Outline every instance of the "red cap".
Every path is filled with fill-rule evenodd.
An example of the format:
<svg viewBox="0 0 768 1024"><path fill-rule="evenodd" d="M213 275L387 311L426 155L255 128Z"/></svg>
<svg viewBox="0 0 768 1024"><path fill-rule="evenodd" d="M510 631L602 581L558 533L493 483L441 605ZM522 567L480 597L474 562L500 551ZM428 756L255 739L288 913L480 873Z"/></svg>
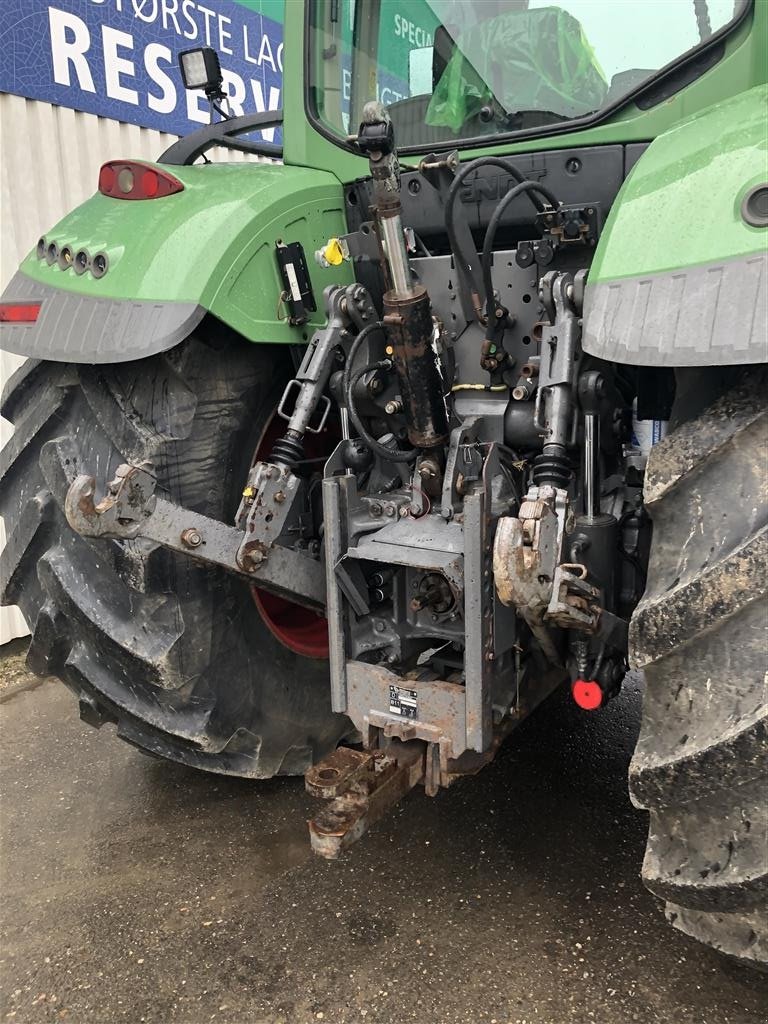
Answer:
<svg viewBox="0 0 768 1024"><path fill-rule="evenodd" d="M597 709L603 704L603 693L599 683L593 680L589 680L577 679L572 683L571 688L572 697L578 706L584 710L592 711Z"/></svg>

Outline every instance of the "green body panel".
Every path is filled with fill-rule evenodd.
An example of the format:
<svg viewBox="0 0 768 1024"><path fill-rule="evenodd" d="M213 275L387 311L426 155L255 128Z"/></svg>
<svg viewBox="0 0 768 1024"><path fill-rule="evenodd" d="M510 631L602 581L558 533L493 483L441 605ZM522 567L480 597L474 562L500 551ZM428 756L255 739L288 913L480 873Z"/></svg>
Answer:
<svg viewBox="0 0 768 1024"><path fill-rule="evenodd" d="M24 274L42 283L87 296L129 300L199 304L254 342L300 343L310 333L278 319L282 285L273 249L278 238L303 244L318 307L311 324L324 322L322 291L328 284L350 282L354 274L349 264L322 270L313 260L313 252L330 237L346 232L342 185L368 174L368 162L319 132L306 116L304 90L304 5L293 0L285 22L284 123L284 166L254 163L212 164L169 168L185 185L184 193L149 201L120 201L97 194L46 233L47 240L109 254L109 272L100 280L51 267L31 253L21 267ZM710 180L696 161L705 159L697 149L694 136L710 133L713 152L726 136L731 157L755 150L737 121L745 110L756 116L750 100L736 101L732 113L702 115L700 130L688 127L672 130L679 122L768 80L765 39L768 34L768 3L760 0L725 41L723 59L675 95L644 111L631 102L609 118L591 128L556 133L464 151L462 157L644 141L664 136L640 163L621 200L616 203L609 231L599 251L595 274L633 274L647 269L649 260L667 259L700 261L707 258L701 246L713 244L703 209L690 216L683 245L673 226L647 210L654 197L643 203L640 193L654 177L643 169L670 160L668 146L682 143L686 153L676 178L691 177L690 195L703 186L708 202L718 182L699 187L694 181ZM622 254L611 240L623 231L625 202L630 225L644 218L632 215L630 198L648 219L643 230L655 239L653 245L638 244L635 236ZM276 0L243 0L256 9L274 15ZM733 167L722 175L740 189L747 187ZM746 230L732 224L734 252ZM718 158L717 168L728 162Z"/></svg>
<svg viewBox="0 0 768 1024"><path fill-rule="evenodd" d="M322 292L327 285L352 281L349 265L324 270L314 262L313 254L328 238L346 231L341 184L332 175L314 170L253 162L166 168L183 182L185 191L160 199L140 201L115 200L97 193L46 233L47 240L109 255L109 271L99 279L50 266L33 251L20 266L24 274L42 283L91 297L199 304L252 341L297 343L305 332L278 319L279 297L283 287L275 256L276 239L303 244L318 308L311 323L324 323Z"/></svg>
<svg viewBox="0 0 768 1024"><path fill-rule="evenodd" d="M649 141L705 108L768 81L768 2L757 0L743 21L725 38L725 54L714 66L669 99L644 110L631 102L599 124L585 129L561 132L463 150L460 157L465 161L480 155L505 154L582 146ZM284 160L288 163L327 169L338 176L344 183L368 175L367 161L354 155L349 149L323 135L306 119L303 75L298 72L299 60L304 51L303 26L296 3L296 13L286 20L285 29L286 72L284 78L284 105L286 121ZM409 156L406 162L413 165L419 158ZM435 145L425 145L425 154Z"/></svg>
<svg viewBox="0 0 768 1024"><path fill-rule="evenodd" d="M712 106L655 139L636 164L614 204L602 234L590 272L590 284L731 259L766 249L766 229L748 225L741 216L742 199L751 188L768 180L768 136L765 125L768 114L768 86L761 85Z"/></svg>

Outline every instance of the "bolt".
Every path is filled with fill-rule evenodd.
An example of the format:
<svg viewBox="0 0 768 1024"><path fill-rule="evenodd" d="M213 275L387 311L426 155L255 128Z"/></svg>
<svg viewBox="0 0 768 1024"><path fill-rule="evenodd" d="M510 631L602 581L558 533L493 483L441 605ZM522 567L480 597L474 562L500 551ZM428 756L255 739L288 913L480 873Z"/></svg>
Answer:
<svg viewBox="0 0 768 1024"><path fill-rule="evenodd" d="M391 503L387 503L384 507L384 512L386 516L391 518L395 516L395 506Z"/></svg>
<svg viewBox="0 0 768 1024"><path fill-rule="evenodd" d="M402 411L402 403L398 400L389 400L385 405L385 412L389 415L394 415Z"/></svg>
<svg viewBox="0 0 768 1024"><path fill-rule="evenodd" d="M181 541L184 546L191 548L195 548L201 545L203 540L201 535L197 529L193 528L188 528L181 532Z"/></svg>
<svg viewBox="0 0 768 1024"><path fill-rule="evenodd" d="M282 491L277 491L274 495L274 501L278 503L283 503L286 499L286 494Z"/></svg>
<svg viewBox="0 0 768 1024"><path fill-rule="evenodd" d="M385 631L386 626L383 620L377 620L374 625L374 627L377 632L381 632Z"/></svg>
<svg viewBox="0 0 768 1024"><path fill-rule="evenodd" d="M383 511L382 506L379 502L372 502L369 506L369 512L372 517L380 517Z"/></svg>
<svg viewBox="0 0 768 1024"><path fill-rule="evenodd" d="M370 382L368 386L369 392L373 394L377 394L381 392L384 386L382 381L378 377L374 377Z"/></svg>

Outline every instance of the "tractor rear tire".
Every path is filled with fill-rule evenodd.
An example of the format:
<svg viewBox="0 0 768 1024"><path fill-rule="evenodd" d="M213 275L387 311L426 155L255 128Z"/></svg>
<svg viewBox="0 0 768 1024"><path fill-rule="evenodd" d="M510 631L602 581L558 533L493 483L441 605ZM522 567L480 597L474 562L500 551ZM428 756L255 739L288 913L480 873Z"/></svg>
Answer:
<svg viewBox="0 0 768 1024"><path fill-rule="evenodd" d="M753 967L768 964L768 687L766 665L768 570L768 383L763 369L753 370L704 409L690 414L652 450L647 471L645 501L654 524L647 589L630 625L631 661L644 669L647 684L640 735L630 770L630 789L634 803L650 811L649 837L642 873L646 886L665 901L667 918L679 930ZM703 373L696 390L703 394L713 375Z"/></svg>
<svg viewBox="0 0 768 1024"><path fill-rule="evenodd" d="M247 581L145 541L87 540L70 530L62 507L69 483L78 472L93 475L102 489L120 463L151 460L158 479L158 495L223 522L232 522L252 455L292 369L285 349L249 344L211 320L172 351L141 360L99 367L28 361L8 383L1 412L16 425L14 435L0 456L0 510L9 539L0 559L0 596L5 604L19 604L33 633L27 663L36 674L57 676L77 695L81 716L91 724L116 723L118 735L146 752L209 771L257 778L300 773L335 747L351 727L347 720L331 712L327 660L302 656L283 644L259 612Z"/></svg>

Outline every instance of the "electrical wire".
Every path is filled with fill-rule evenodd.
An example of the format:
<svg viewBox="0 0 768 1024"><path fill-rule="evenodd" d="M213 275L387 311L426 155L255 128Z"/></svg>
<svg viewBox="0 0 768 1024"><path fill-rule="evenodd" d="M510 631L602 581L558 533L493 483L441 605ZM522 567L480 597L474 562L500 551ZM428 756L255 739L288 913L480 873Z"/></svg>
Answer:
<svg viewBox="0 0 768 1024"><path fill-rule="evenodd" d="M466 390L476 390L496 392L504 391L508 391L508 386L504 384L492 385L477 383L465 383L454 385L451 389L451 393Z"/></svg>

